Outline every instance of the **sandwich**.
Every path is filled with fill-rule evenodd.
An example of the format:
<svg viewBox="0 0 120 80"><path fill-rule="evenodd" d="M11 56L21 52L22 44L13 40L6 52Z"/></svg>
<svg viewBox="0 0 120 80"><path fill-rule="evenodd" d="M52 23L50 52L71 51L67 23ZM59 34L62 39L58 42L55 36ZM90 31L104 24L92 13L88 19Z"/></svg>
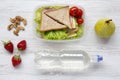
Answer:
<svg viewBox="0 0 120 80"><path fill-rule="evenodd" d="M69 10L70 12L70 6L45 6L43 7L42 7L38 9L37 9L35 17L35 22L36 22L38 26L37 25L36 30L42 37L43 38L49 40L59 40L72 39L80 37L83 33L83 25L81 25L77 24L76 18L74 18L74 17L70 15Z"/></svg>
<svg viewBox="0 0 120 80"><path fill-rule="evenodd" d="M72 29L72 27L70 19L69 10L69 6L64 6L66 7L62 7L62 8L50 11L46 11L45 14L56 21L62 24L67 26L68 28Z"/></svg>
<svg viewBox="0 0 120 80"><path fill-rule="evenodd" d="M61 24L49 17L44 13L45 11L45 10L42 11L42 15L41 19L42 17L41 23L40 27L41 25L40 30L40 31L44 31L57 30L61 29L66 28L66 25Z"/></svg>

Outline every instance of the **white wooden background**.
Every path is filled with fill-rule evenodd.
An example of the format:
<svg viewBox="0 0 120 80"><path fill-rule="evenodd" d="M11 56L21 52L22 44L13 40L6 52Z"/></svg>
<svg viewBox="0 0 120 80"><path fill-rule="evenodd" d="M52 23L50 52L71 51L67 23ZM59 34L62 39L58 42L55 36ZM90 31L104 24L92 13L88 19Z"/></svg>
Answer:
<svg viewBox="0 0 120 80"><path fill-rule="evenodd" d="M19 41L23 39L27 40L28 46L26 51L21 54L22 59L22 63L20 67L16 69L12 67L11 63L11 59L12 55L9 54L3 47L2 43L0 43L0 80L114 80L120 80L120 1L118 0L0 0L0 40L10 40L14 43L15 47L15 51L17 51L17 47L16 46ZM45 5L46 4L70 4L81 5L85 10L85 30L84 35L80 40L72 42L62 43L53 43L45 42L39 39L36 35L34 31L33 21L33 17L34 11L37 6ZM41 49L59 49L57 50L64 49L79 49L87 51L90 55L96 54L100 54L104 56L104 62L98 65L98 64L91 67L86 71L79 74L71 75L41 75L39 71L35 69L34 57L34 53ZM106 18L107 17L113 19L116 25L116 29L115 33L110 39L106 40L98 38L95 34L94 29L94 25L98 19L102 18ZM17 15L20 15L28 19L28 24L25 31L24 32L20 32L20 36L18 37L14 36L12 32L13 31L7 31L7 25L10 23L8 18L13 17Z"/></svg>

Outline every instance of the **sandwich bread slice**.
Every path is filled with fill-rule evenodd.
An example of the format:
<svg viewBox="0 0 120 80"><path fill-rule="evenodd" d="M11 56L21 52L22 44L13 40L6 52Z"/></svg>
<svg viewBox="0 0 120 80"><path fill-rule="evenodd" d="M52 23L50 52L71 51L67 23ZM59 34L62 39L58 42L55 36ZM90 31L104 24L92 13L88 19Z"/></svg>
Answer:
<svg viewBox="0 0 120 80"><path fill-rule="evenodd" d="M42 18L40 27L40 31L45 31L56 30L60 29L67 28L67 26L59 23L51 18L49 17L44 13L46 10L43 10L42 13Z"/></svg>
<svg viewBox="0 0 120 80"><path fill-rule="evenodd" d="M45 12L46 15L55 20L62 24L66 25L68 28L72 29L72 27L69 13L69 6L65 6L65 7L59 9L48 11Z"/></svg>

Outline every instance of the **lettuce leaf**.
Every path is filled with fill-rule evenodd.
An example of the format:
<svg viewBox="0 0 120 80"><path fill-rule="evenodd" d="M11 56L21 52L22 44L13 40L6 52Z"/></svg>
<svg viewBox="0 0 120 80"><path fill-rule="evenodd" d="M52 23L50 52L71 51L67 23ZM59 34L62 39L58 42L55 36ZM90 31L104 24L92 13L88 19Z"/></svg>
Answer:
<svg viewBox="0 0 120 80"><path fill-rule="evenodd" d="M67 30L55 30L53 31L49 31L44 33L44 39L47 39L50 40L48 39L53 40L61 40L66 39L67 36L66 31Z"/></svg>

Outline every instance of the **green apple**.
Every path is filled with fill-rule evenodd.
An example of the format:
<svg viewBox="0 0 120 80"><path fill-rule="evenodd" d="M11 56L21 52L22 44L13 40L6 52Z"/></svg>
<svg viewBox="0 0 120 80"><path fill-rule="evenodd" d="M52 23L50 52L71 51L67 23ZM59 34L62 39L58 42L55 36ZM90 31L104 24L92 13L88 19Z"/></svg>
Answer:
<svg viewBox="0 0 120 80"><path fill-rule="evenodd" d="M112 35L115 31L115 25L113 21L111 20L113 19L104 18L99 20L98 20L96 24L95 25L95 31L98 36L102 38L108 38L112 36Z"/></svg>

